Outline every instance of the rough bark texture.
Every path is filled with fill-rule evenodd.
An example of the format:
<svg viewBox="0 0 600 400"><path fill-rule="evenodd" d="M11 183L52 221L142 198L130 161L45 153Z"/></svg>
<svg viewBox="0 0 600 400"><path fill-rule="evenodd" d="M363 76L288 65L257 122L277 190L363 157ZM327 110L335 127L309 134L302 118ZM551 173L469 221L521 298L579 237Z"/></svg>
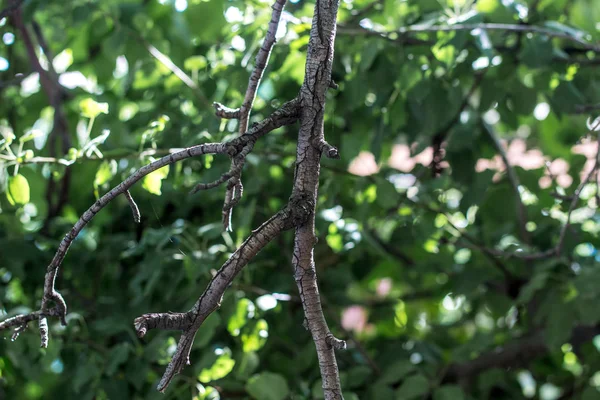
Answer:
<svg viewBox="0 0 600 400"><path fill-rule="evenodd" d="M323 126L327 89L330 87L338 4L338 0L317 0L312 25L307 57L305 79L300 92L301 109L301 124L298 141L294 189L293 196L304 196L309 199L312 207L311 214L306 223L297 227L293 257L294 273L302 301L306 319L306 324L313 338L317 350L325 400L336 400L343 399L334 349L334 343L323 313L318 289L313 249L317 239L315 235L314 222L320 171L320 161L324 140Z"/></svg>
<svg viewBox="0 0 600 400"><path fill-rule="evenodd" d="M305 80L298 97L286 103L269 117L247 129L242 130L242 135L228 142L198 145L172 153L140 169L96 201L81 217L61 242L52 261L46 270L44 293L40 310L8 319L0 323L0 330L15 327L14 338L31 322L38 319L43 348L48 344L48 316L58 317L64 325L67 309L65 301L54 286L60 267L73 240L98 212L122 193L130 205L135 223L140 221L140 212L128 189L146 175L164 166L192 157L205 154L223 154L232 158L232 168L215 181L197 185L193 192L207 189L228 183L226 200L223 211L229 215L232 207L240 200L243 189L239 178L247 156L252 150L257 140L274 129L300 121L294 187L287 205L253 232L219 269L193 307L187 312L149 313L136 318L134 326L139 337L143 337L151 329L181 330L182 334L174 355L158 385L158 390L164 391L172 380L189 362L189 357L196 332L208 316L219 307L224 293L235 277L263 248L283 231L296 228L293 258L294 273L305 312L306 326L310 331L317 350L325 398L331 400L343 399L334 349L345 349L345 342L334 337L329 330L323 314L317 283L313 249L316 239L314 228L321 154L334 158L338 157L338 150L325 141L323 130L326 96L328 88L337 86L331 81L331 76L338 4L337 0L318 0L315 9L307 55ZM240 123L246 125L255 94L275 40L275 35L285 0L276 0L266 40L257 57L257 64L250 81L246 98L240 112L215 103L217 114L225 117L240 118Z"/></svg>

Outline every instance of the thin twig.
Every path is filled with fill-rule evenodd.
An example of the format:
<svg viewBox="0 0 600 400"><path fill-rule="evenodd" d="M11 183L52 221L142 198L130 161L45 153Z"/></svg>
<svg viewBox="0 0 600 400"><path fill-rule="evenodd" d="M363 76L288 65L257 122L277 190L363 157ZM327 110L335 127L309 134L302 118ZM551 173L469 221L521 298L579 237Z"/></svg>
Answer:
<svg viewBox="0 0 600 400"><path fill-rule="evenodd" d="M126 190L124 194L130 206L132 212L133 218L135 223L140 223L141 219L141 215L138 207L129 190Z"/></svg>
<svg viewBox="0 0 600 400"><path fill-rule="evenodd" d="M407 35L422 33L448 32L455 31L490 30L508 32L521 32L542 34L549 37L562 39L574 42L587 49L596 52L600 52L600 48L597 44L591 43L580 38L566 33L534 25L520 24L484 23L477 24L459 24L444 26L437 25L431 26L421 26L417 25L401 28L397 30L384 32L371 30L363 28L338 27L340 33L347 35L372 35L395 38L389 35L395 35L399 36L398 40Z"/></svg>

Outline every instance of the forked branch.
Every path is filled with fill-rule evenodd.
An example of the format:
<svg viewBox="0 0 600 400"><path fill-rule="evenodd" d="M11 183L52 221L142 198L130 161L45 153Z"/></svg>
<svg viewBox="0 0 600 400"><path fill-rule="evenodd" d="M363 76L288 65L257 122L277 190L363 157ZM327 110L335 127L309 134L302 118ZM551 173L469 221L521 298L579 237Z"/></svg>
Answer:
<svg viewBox="0 0 600 400"><path fill-rule="evenodd" d="M169 154L139 169L129 177L96 201L81 217L61 242L55 255L47 269L44 282L44 292L40 310L31 313L10 318L0 323L0 330L14 327L20 330L24 329L29 322L39 319L42 339L42 346L46 347L48 341L45 316L57 316L63 325L66 325L67 304L55 287L56 276L69 248L76 237L97 213L118 196L122 194L126 197L131 207L135 222L139 222L139 211L129 191L130 187L150 173L163 167L185 159L205 154L225 154L233 158L244 157L251 151L257 140L269 132L282 126L295 122L298 118L298 101L295 99L285 104L268 118L255 125L244 135L224 143L214 143L198 145ZM50 307L50 302L54 302L54 308Z"/></svg>
<svg viewBox="0 0 600 400"><path fill-rule="evenodd" d="M304 222L309 217L310 207L305 204L307 200L300 197L291 199L287 206L268 220L255 230L251 234L223 265L214 276L203 293L192 308L186 313L145 314L135 320L135 326L138 336L143 337L149 329L183 330L177 349L158 386L158 391L164 391L172 380L189 362L189 356L195 335L200 326L211 313L219 307L224 293L234 278L253 258L263 248L280 233Z"/></svg>
<svg viewBox="0 0 600 400"><path fill-rule="evenodd" d="M214 103L216 115L221 117L230 119L237 118L239 122L238 130L240 135L244 134L248 129L249 118L259 85L269 60L272 49L276 41L276 35L279 25L282 12L287 0L276 0L272 7L273 11L266 35L262 45L257 54L255 62L255 66L251 74L243 102L239 109L232 109L218 103ZM222 215L223 226L226 231L231 229L231 215L233 207L242 197L241 170L231 177L226 193L225 198ZM232 170L237 167L235 159L232 163Z"/></svg>

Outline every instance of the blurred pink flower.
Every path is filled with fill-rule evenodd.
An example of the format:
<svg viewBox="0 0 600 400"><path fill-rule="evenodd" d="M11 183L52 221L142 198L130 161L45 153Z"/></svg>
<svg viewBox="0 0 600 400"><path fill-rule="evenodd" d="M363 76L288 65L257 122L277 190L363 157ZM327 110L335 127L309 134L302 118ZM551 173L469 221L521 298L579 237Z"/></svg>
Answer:
<svg viewBox="0 0 600 400"><path fill-rule="evenodd" d="M341 324L343 328L347 330L351 330L355 332L362 332L365 328L367 320L367 313L365 309L361 306L355 305L356 306L351 306L345 309L342 314Z"/></svg>
<svg viewBox="0 0 600 400"><path fill-rule="evenodd" d="M348 168L348 172L355 175L360 176L368 176L376 173L379 171L379 167L376 162L373 154L369 152L365 151L361 151L357 157L352 160Z"/></svg>
<svg viewBox="0 0 600 400"><path fill-rule="evenodd" d="M391 291L392 287L392 280L389 278L382 278L377 284L376 291L377 295L383 297L387 295Z"/></svg>
<svg viewBox="0 0 600 400"><path fill-rule="evenodd" d="M407 145L403 144L395 144L392 149L392 153L389 160L389 166L403 172L410 172L414 167L416 163L410 156L410 149Z"/></svg>

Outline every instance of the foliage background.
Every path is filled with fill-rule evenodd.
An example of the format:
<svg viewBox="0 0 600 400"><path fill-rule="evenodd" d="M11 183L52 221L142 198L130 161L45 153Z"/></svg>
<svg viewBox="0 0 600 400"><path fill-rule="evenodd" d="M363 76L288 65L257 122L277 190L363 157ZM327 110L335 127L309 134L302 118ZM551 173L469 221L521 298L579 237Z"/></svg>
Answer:
<svg viewBox="0 0 600 400"><path fill-rule="evenodd" d="M539 27L594 43L600 38L600 3L594 0L348 1L341 4L334 74L339 90L329 92L326 138L340 149L341 161L323 160L317 229L320 240L315 249L322 296L331 330L349 342L349 350L337 353L346 399L600 399L600 341L594 339L600 318L597 305L600 295L598 189L596 175L581 191L560 255L527 261L509 254L551 250L556 246L576 187L594 164L598 146L585 125L600 103L599 48L541 34L485 30L378 35L407 26L497 23ZM177 343L175 332L153 332L141 341L135 335L132 320L145 312L186 310L194 303L215 270L251 230L277 211L290 195L297 133L292 125L259 141L244 172L245 196L233 213L233 232L223 234L220 221L223 189L186 195L195 182L215 180L230 164L225 158L188 160L149 178L132 190L142 213L142 224L134 225L126 200L120 197L96 217L75 242L66 259L58 285L71 308L66 329L52 320L50 348L40 351L37 331L31 328L16 341L0 340L0 396L10 399L218 399L249 398L273 400L320 398L320 384L315 348L306 330L290 267L292 236L289 232L263 251L240 275L225 296L222 308L208 319L197 335L189 366L163 396L153 389ZM25 24L37 23L47 43L46 51L35 50L45 70L52 64L64 92L58 106L65 112L70 134L51 141L54 111L11 18L0 19L0 130L4 157L21 149L18 172L27 182L15 183L11 159L0 160L0 223L0 311L7 316L38 307L44 271L64 233L100 194L165 150L234 137L237 123L216 118L210 102L216 101L235 107L241 104L255 55L270 18L270 2L249 0L75 1L68 2L28 0L22 3ZM257 120L296 95L303 78L305 53L314 2L290 2L256 102L252 120ZM51 217L46 190L50 181L65 196L61 211ZM89 99L108 105L107 114L99 113L90 124ZM189 77L188 85L179 78L155 50L165 55ZM498 153L504 153L520 183L517 192ZM67 168L55 159L73 160L68 188L60 190ZM432 148L443 144L443 162L431 166ZM516 192L526 207L526 222L515 208ZM497 354L509 357L499 364Z"/></svg>

